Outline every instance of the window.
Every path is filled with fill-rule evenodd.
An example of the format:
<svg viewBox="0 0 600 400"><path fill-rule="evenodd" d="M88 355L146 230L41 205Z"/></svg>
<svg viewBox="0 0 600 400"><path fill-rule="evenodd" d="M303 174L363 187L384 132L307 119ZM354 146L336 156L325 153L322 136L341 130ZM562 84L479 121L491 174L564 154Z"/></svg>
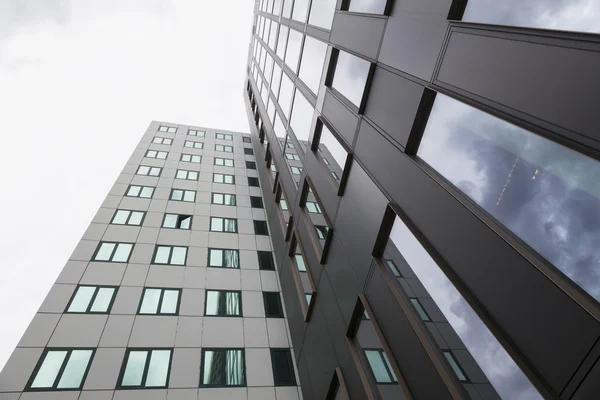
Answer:
<svg viewBox="0 0 600 400"><path fill-rule="evenodd" d="M288 210L288 206L286 200L282 198L281 200L280 198L280 206L282 210L286 211Z"/></svg>
<svg viewBox="0 0 600 400"><path fill-rule="evenodd" d="M412 303L420 317L423 321L429 321L431 320L425 310L417 298L411 298L410 301Z"/></svg>
<svg viewBox="0 0 600 400"><path fill-rule="evenodd" d="M311 6L309 19L308 22L310 25L314 25L329 30L332 24L336 7L337 0L321 0L319 1L313 1Z"/></svg>
<svg viewBox="0 0 600 400"><path fill-rule="evenodd" d="M260 186L258 178L254 177L248 177L248 184L249 186L258 187Z"/></svg>
<svg viewBox="0 0 600 400"><path fill-rule="evenodd" d="M154 137L152 143L159 144L171 145L172 143L172 139L168 138L158 137Z"/></svg>
<svg viewBox="0 0 600 400"><path fill-rule="evenodd" d="M205 131L198 130L194 129L189 129L188 131L188 135L192 136L196 136L203 137L205 136Z"/></svg>
<svg viewBox="0 0 600 400"><path fill-rule="evenodd" d="M303 256L300 254L295 254L294 257L296 264L297 267L300 272L305 272L307 271Z"/></svg>
<svg viewBox="0 0 600 400"><path fill-rule="evenodd" d="M215 144L215 151L228 152L232 153L233 151L233 147L231 146L225 145Z"/></svg>
<svg viewBox="0 0 600 400"><path fill-rule="evenodd" d="M216 139L227 140L231 141L233 140L233 136L231 134L217 133L216 134Z"/></svg>
<svg viewBox="0 0 600 400"><path fill-rule="evenodd" d="M236 204L236 195L231 194L213 193L212 194L212 204L219 204L224 205L235 206Z"/></svg>
<svg viewBox="0 0 600 400"><path fill-rule="evenodd" d="M214 173L213 176L213 182L216 183L235 184L235 179L234 175L224 174Z"/></svg>
<svg viewBox="0 0 600 400"><path fill-rule="evenodd" d="M196 191L179 189L172 189L171 193L170 200L178 201L193 202L195 201Z"/></svg>
<svg viewBox="0 0 600 400"><path fill-rule="evenodd" d="M117 288L115 287L104 287L79 285L67 306L66 313L108 313L110 311Z"/></svg>
<svg viewBox="0 0 600 400"><path fill-rule="evenodd" d="M317 123L315 138L313 141L312 150L315 156L323 161L323 169L330 172L335 181L339 183L340 177L343 173L345 169L349 154L339 138L331 132L327 126L319 119ZM328 158L334 160L333 164L329 162ZM331 171L331 169L335 169L337 171Z"/></svg>
<svg viewBox="0 0 600 400"><path fill-rule="evenodd" d="M320 241L321 240L325 240L327 237L328 232L329 228L326 226L319 225L315 225L315 230Z"/></svg>
<svg viewBox="0 0 600 400"><path fill-rule="evenodd" d="M309 201L307 201L305 205L306 208L310 213L321 214L321 210L317 202Z"/></svg>
<svg viewBox="0 0 600 400"><path fill-rule="evenodd" d="M138 314L149 314L172 315L178 315L180 294L180 289L145 288L143 294L139 307Z"/></svg>
<svg viewBox="0 0 600 400"><path fill-rule="evenodd" d="M243 137L242 138L243 142L246 143L251 143L251 138L246 136L245 136Z"/></svg>
<svg viewBox="0 0 600 400"><path fill-rule="evenodd" d="M228 218L210 217L210 231L222 232L226 232L237 233L237 220Z"/></svg>
<svg viewBox="0 0 600 400"><path fill-rule="evenodd" d="M153 194L154 191L154 187L131 185L130 185L127 192L126 191L126 196L130 197L151 198Z"/></svg>
<svg viewBox="0 0 600 400"><path fill-rule="evenodd" d="M240 268L239 254L238 250L228 249L209 249L209 267L233 268L238 269Z"/></svg>
<svg viewBox="0 0 600 400"><path fill-rule="evenodd" d="M286 147L289 148L294 149L294 145L290 142L289 141L286 143Z"/></svg>
<svg viewBox="0 0 600 400"><path fill-rule="evenodd" d="M159 177L163 168L157 167L146 166L140 165L136 173L137 175L152 176Z"/></svg>
<svg viewBox="0 0 600 400"><path fill-rule="evenodd" d="M246 168L249 169L256 170L256 163L252 161L246 161Z"/></svg>
<svg viewBox="0 0 600 400"><path fill-rule="evenodd" d="M339 180L339 178L337 174L333 171L331 171L332 178L333 177L335 180Z"/></svg>
<svg viewBox="0 0 600 400"><path fill-rule="evenodd" d="M231 167L234 167L234 160L232 159L227 159L223 158L215 157L214 162L215 165Z"/></svg>
<svg viewBox="0 0 600 400"><path fill-rule="evenodd" d="M196 171L182 170L178 169L176 174L176 178L178 179L191 180L198 180L199 173Z"/></svg>
<svg viewBox="0 0 600 400"><path fill-rule="evenodd" d="M196 163L200 163L201 161L201 156L199 155L182 154L181 157L181 161L188 162Z"/></svg>
<svg viewBox="0 0 600 400"><path fill-rule="evenodd" d="M263 205L263 201L261 197L254 196L250 196L251 207L254 208L264 208Z"/></svg>
<svg viewBox="0 0 600 400"><path fill-rule="evenodd" d="M140 226L142 223L146 212L126 210L117 209L111 221L111 224Z"/></svg>
<svg viewBox="0 0 600 400"><path fill-rule="evenodd" d="M300 161L300 157L297 154L289 153L286 152L285 155L286 158L290 160Z"/></svg>
<svg viewBox="0 0 600 400"><path fill-rule="evenodd" d="M37 390L56 390L81 389L85 380L90 362L94 354L95 349L56 349L46 348L43 353L27 385L27 389L34 391Z"/></svg>
<svg viewBox="0 0 600 400"><path fill-rule="evenodd" d="M274 386L295 386L296 384L295 374L290 349L286 348L271 348L271 359L274 378Z"/></svg>
<svg viewBox="0 0 600 400"><path fill-rule="evenodd" d="M196 141L192 141L186 140L184 143L184 147L200 149L204 148L203 147L203 142Z"/></svg>
<svg viewBox="0 0 600 400"><path fill-rule="evenodd" d="M293 8L292 19L302 22L306 22L307 13L308 13L309 4L309 0L295 0L294 3Z"/></svg>
<svg viewBox="0 0 600 400"><path fill-rule="evenodd" d="M393 260L389 259L385 260L386 263L395 277L402 277L402 275Z"/></svg>
<svg viewBox="0 0 600 400"><path fill-rule="evenodd" d="M314 94L318 94L320 84L327 50L327 44L306 35L303 48L299 74L300 78Z"/></svg>
<svg viewBox="0 0 600 400"><path fill-rule="evenodd" d="M290 114L290 109L292 101L292 96L294 88L294 84L285 72L284 72L281 79L279 96L278 101L282 111L286 118L289 118ZM276 121L275 126L275 132L279 137L283 138L285 136L280 136Z"/></svg>
<svg viewBox="0 0 600 400"><path fill-rule="evenodd" d="M254 149L248 148L244 148L244 154L247 155L254 155L253 150Z"/></svg>
<svg viewBox="0 0 600 400"><path fill-rule="evenodd" d="M152 262L153 264L176 265L185 265L186 263L187 252L188 248L179 246L171 246L157 245L154 254Z"/></svg>
<svg viewBox="0 0 600 400"><path fill-rule="evenodd" d="M465 374L462 369L459 365L458 362L454 356L451 351L444 351L442 352L445 358L446 359L457 376L459 380L464 382L468 380Z"/></svg>
<svg viewBox="0 0 600 400"><path fill-rule="evenodd" d="M192 220L192 216L188 215L172 214L165 214L162 225L163 228L169 228L189 230L191 227Z"/></svg>
<svg viewBox="0 0 600 400"><path fill-rule="evenodd" d="M259 269L262 270L275 270L275 267L273 259L272 252L268 251L257 251L259 265Z"/></svg>
<svg viewBox="0 0 600 400"><path fill-rule="evenodd" d="M388 0L347 0L343 6L342 5L342 10L347 10L353 12L367 13L378 14L384 14Z"/></svg>
<svg viewBox="0 0 600 400"><path fill-rule="evenodd" d="M377 383L398 383L397 379L393 371L386 354L382 349L364 349L365 355L366 357L374 377Z"/></svg>
<svg viewBox="0 0 600 400"><path fill-rule="evenodd" d="M269 235L268 231L267 222L265 221L258 220L254 220L254 226L255 234L258 235Z"/></svg>
<svg viewBox="0 0 600 400"><path fill-rule="evenodd" d="M202 348L201 375L200 386L246 386L245 375L245 368L244 349L226 349L222 348L214 349Z"/></svg>
<svg viewBox="0 0 600 400"><path fill-rule="evenodd" d="M159 126L159 131L161 132L176 133L177 129L176 127L172 127L164 126L160 125L162 126Z"/></svg>
<svg viewBox="0 0 600 400"><path fill-rule="evenodd" d="M264 302L265 314L266 318L282 318L284 317L282 305L279 292L263 292L263 298Z"/></svg>
<svg viewBox="0 0 600 400"><path fill-rule="evenodd" d="M295 73L297 73L301 47L302 43L303 35L302 33L293 29L290 29L285 57L285 62L291 70Z"/></svg>
<svg viewBox="0 0 600 400"><path fill-rule="evenodd" d="M164 151L148 150L146 153L145 157L151 158L162 159L166 159L168 154L169 153Z"/></svg>
<svg viewBox="0 0 600 400"><path fill-rule="evenodd" d="M204 316L242 316L241 291L210 290L206 290Z"/></svg>
<svg viewBox="0 0 600 400"><path fill-rule="evenodd" d="M119 386L122 388L166 388L168 380L172 355L172 349L128 349L125 356L124 361L119 380Z"/></svg>
<svg viewBox="0 0 600 400"><path fill-rule="evenodd" d="M332 62L335 62L333 77L330 86L340 93L357 107L360 108L362 101L367 79L371 66L370 62L343 51L337 51L337 58L332 56Z"/></svg>
<svg viewBox="0 0 600 400"><path fill-rule="evenodd" d="M325 158L323 158L323 161L325 165L330 165L330 162ZM319 151L321 151L320 149Z"/></svg>
<svg viewBox="0 0 600 400"><path fill-rule="evenodd" d="M134 243L104 242L100 242L93 256L93 261L120 262L124 263L128 262Z"/></svg>
<svg viewBox="0 0 600 400"><path fill-rule="evenodd" d="M296 167L292 166L291 168L290 166L292 173L292 174L299 175L302 173L302 167Z"/></svg>

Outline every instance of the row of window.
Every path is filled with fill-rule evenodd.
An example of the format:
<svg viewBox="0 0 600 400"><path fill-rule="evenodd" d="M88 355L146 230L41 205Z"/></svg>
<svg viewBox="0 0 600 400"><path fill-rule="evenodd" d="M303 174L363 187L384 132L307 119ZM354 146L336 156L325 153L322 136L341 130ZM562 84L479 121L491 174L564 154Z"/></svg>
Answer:
<svg viewBox="0 0 600 400"><path fill-rule="evenodd" d="M27 385L26 390L37 391L81 389L94 356L96 349L88 348L79 348L61 349L47 348L43 353ZM154 348L150 349L130 348L126 350L116 389L156 388L164 388L168 387L173 352L172 348ZM203 348L201 355L200 380L199 387L246 386L245 352L243 348ZM270 353L275 386L296 386L296 381L290 348L271 348Z"/></svg>
<svg viewBox="0 0 600 400"><path fill-rule="evenodd" d="M165 151L151 150L146 150L145 157L149 158L162 159L166 159L169 153ZM185 141L184 147L188 148L203 149L204 142L192 141ZM215 151L233 153L234 151L233 147L227 145L215 144ZM244 148L244 155L254 155L253 150L250 148ZM182 161L185 161L182 153Z"/></svg>
<svg viewBox="0 0 600 400"><path fill-rule="evenodd" d="M66 313L105 314L110 312L119 287L110 286L101 286L79 285L66 307ZM141 314L162 315L178 315L181 298L181 289L161 288L144 288L137 313ZM206 289L205 294L204 316L242 317L242 291L214 290ZM278 292L263 292L265 314L266 318L284 318L282 303Z"/></svg>
<svg viewBox="0 0 600 400"><path fill-rule="evenodd" d="M153 167L141 165L138 169L136 173L138 175L159 177L162 171L162 167ZM176 179L193 180L199 180L199 171L194 171L179 169L177 168L175 177ZM214 160L215 165L233 167L235 162L231 159L225 159L216 157ZM255 170L256 166L255 162L250 161L246 161L246 168Z"/></svg>
<svg viewBox="0 0 600 400"><path fill-rule="evenodd" d="M215 135L215 139L233 141L233 135L224 133L217 132ZM195 129L188 129L188 135L193 136L202 137L206 137L206 132L201 130ZM153 139L153 143L164 144L170 145L172 143L172 139L166 138L156 137ZM170 127L161 125L158 130L159 132L176 133L178 128L174 127ZM246 143L251 143L251 138L247 136L242 136L243 142ZM163 140L167 140L166 142Z"/></svg>
<svg viewBox="0 0 600 400"><path fill-rule="evenodd" d="M130 185L126 191L125 196L129 197L152 198L155 188L150 186ZM196 197L196 191L183 189L171 189L169 200L192 202L194 202ZM230 174L213 173L213 183L235 184L235 176ZM194 171L181 171L179 179L191 179L198 174ZM248 186L255 187L259 187L259 180L255 177L247 177L248 181Z"/></svg>
<svg viewBox="0 0 600 400"><path fill-rule="evenodd" d="M110 242L102 241L99 244L92 257L92 261L123 263L128 263L135 243L115 242ZM156 245L151 262L152 264L173 265L185 266L187 260L188 246ZM233 268L240 269L239 251L236 249L227 249L209 248L208 253L208 267L214 267ZM255 230L259 234L268 235L267 226L265 221L255 221ZM261 269L274 269L270 251L269 256L270 260L267 265L261 265ZM215 228L226 228L222 222L214 222ZM263 252L259 251L259 265L265 261L262 257ZM213 224L211 220L211 229Z"/></svg>

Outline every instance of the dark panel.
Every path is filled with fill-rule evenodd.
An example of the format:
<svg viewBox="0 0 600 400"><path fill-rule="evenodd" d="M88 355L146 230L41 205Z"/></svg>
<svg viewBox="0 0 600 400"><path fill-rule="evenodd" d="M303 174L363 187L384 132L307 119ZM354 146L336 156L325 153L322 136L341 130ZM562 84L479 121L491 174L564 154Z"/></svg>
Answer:
<svg viewBox="0 0 600 400"><path fill-rule="evenodd" d="M346 141L350 145L352 146L358 121L358 117L347 108L327 89L325 96L322 112L324 116L336 130Z"/></svg>
<svg viewBox="0 0 600 400"><path fill-rule="evenodd" d="M377 235L380 228L388 201L358 163L354 161L351 167L346 186L335 222L336 228L335 233L343 247L361 287L364 285L371 261L371 256ZM374 153L373 156L378 158L378 154Z"/></svg>
<svg viewBox="0 0 600 400"><path fill-rule="evenodd" d="M378 323L383 331L408 384L416 398L431 399L451 399L452 397L410 324L407 318L397 303L389 287L383 278L380 268L374 266L372 275L366 292L366 296L372 308Z"/></svg>
<svg viewBox="0 0 600 400"><path fill-rule="evenodd" d="M321 252L318 246L316 236L313 232L309 232L309 227L312 231L313 226L308 215L299 215L298 222L296 229L300 237L304 251L304 255L310 269L310 273L315 284L319 281L323 266L319 263ZM314 238L315 243L312 242Z"/></svg>
<svg viewBox="0 0 600 400"><path fill-rule="evenodd" d="M335 16L332 28L330 40L332 44L342 47L370 59L376 60L382 35L385 27L386 19L381 16L358 14L350 14L342 12L337 12Z"/></svg>
<svg viewBox="0 0 600 400"><path fill-rule="evenodd" d="M305 358L301 356L297 362L299 377L302 393L304 399L315 399L312 388L309 372L306 362ZM298 360L298 356L296 353L296 357Z"/></svg>
<svg viewBox="0 0 600 400"><path fill-rule="evenodd" d="M373 128L363 121L356 148L356 155L368 167L380 184L387 188L392 198L452 268L457 275L521 352L556 391L560 392L599 335L600 329L597 322L473 214L419 168L412 160L395 148ZM550 304L553 312L539 312L548 309Z"/></svg>
<svg viewBox="0 0 600 400"><path fill-rule="evenodd" d="M364 115L387 133L404 148L408 140L416 113L425 89L422 86L393 73L378 67L375 72L371 87Z"/></svg>
<svg viewBox="0 0 600 400"><path fill-rule="evenodd" d="M525 30L514 29L514 33L505 33L494 30L483 30L475 28L453 27L437 79L438 81L506 107L509 112L551 131L555 131L571 140L593 146L597 151L600 147L600 113L593 112L589 105L597 103L600 86L598 75L600 68L600 40L581 42L550 37L533 36Z"/></svg>
<svg viewBox="0 0 600 400"><path fill-rule="evenodd" d="M341 198L337 196L337 190L338 188L333 185L332 181L319 161L312 151L308 150L304 158L303 164L305 171L310 177L313 188L318 194L321 205L330 219L334 219Z"/></svg>
<svg viewBox="0 0 600 400"><path fill-rule="evenodd" d="M450 6L452 0L440 0L418 1L406 1L396 2L387 24L378 61L397 69L430 82L433 75L439 53L443 43L448 24L446 20Z"/></svg>
<svg viewBox="0 0 600 400"><path fill-rule="evenodd" d="M302 342L303 344L306 325L300 303L291 268L291 261L286 258L283 264L284 265L279 274L281 286L281 290L289 326L293 346L295 353L296 362L302 353Z"/></svg>
<svg viewBox="0 0 600 400"><path fill-rule="evenodd" d="M600 361L597 361L593 368L586 377L585 379L572 398L572 400L583 400L594 399L598 398L598 394L600 393Z"/></svg>

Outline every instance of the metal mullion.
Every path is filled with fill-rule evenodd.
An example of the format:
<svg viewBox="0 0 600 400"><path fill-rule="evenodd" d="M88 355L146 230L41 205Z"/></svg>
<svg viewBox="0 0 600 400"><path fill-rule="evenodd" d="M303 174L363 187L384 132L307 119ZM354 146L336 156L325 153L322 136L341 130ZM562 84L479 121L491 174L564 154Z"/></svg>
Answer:
<svg viewBox="0 0 600 400"><path fill-rule="evenodd" d="M169 264L170 266L171 262L172 255L174 248L174 246L168 246L169 248L169 255L167 260L167 264Z"/></svg>
<svg viewBox="0 0 600 400"><path fill-rule="evenodd" d="M394 375L392 374L390 370L390 366L388 366L388 364L386 360L386 357L384 357L385 353L383 349L380 349L379 352L379 356L385 367L388 375L388 377L392 383L396 382L397 384L397 379L394 379Z"/></svg>
<svg viewBox="0 0 600 400"><path fill-rule="evenodd" d="M129 222L132 215L133 211L129 210L126 211L129 213L127 219L126 217L125 225L129 225Z"/></svg>
<svg viewBox="0 0 600 400"><path fill-rule="evenodd" d="M73 350L67 350L67 354L58 372L54 382L52 386L52 389L57 389L58 384L67 365ZM47 358L47 356L48 352L47 351L46 356Z"/></svg>
<svg viewBox="0 0 600 400"><path fill-rule="evenodd" d="M165 291L164 289L160 289L161 292L160 293L159 300L156 312L156 314L161 314L161 312L160 312L162 304Z"/></svg>
<svg viewBox="0 0 600 400"><path fill-rule="evenodd" d="M108 261L111 262L112 262L114 255L116 252L118 248L119 244L118 242L111 242L115 244L115 245L112 251ZM141 190L140 188L140 192L141 194Z"/></svg>
<svg viewBox="0 0 600 400"><path fill-rule="evenodd" d="M145 362L144 371L140 387L146 387L146 381L148 373L150 361L152 354L153 351L151 350L145 350L147 354L146 360Z"/></svg>
<svg viewBox="0 0 600 400"><path fill-rule="evenodd" d="M100 288L101 287L95 286L95 289L93 294L89 302L85 312L88 313L90 313L90 311L96 298Z"/></svg>

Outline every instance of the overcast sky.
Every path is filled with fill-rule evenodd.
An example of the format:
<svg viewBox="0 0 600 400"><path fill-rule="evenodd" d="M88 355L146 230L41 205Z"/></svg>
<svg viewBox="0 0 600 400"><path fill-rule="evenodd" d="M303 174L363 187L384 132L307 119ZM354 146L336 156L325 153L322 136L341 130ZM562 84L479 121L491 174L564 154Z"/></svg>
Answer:
<svg viewBox="0 0 600 400"><path fill-rule="evenodd" d="M0 247L0 370L2 368L150 122L157 120L242 131L249 131L243 104L244 75L252 24L253 0L191 0L187 1L131 0L0 0L0 95L2 150L0 161L0 208L3 212Z"/></svg>

